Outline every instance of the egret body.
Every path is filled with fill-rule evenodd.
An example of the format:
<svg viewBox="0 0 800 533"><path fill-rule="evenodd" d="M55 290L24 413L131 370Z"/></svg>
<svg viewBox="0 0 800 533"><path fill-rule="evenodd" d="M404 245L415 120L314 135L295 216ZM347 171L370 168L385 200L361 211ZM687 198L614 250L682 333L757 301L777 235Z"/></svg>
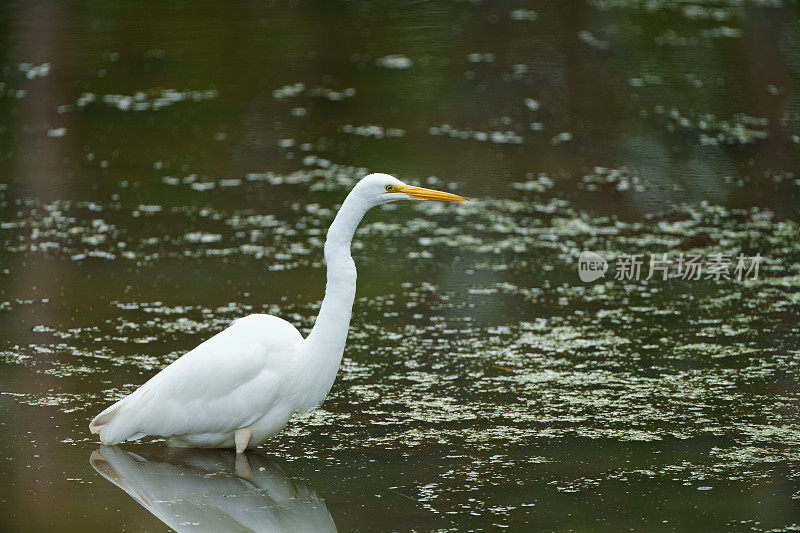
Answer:
<svg viewBox="0 0 800 533"><path fill-rule="evenodd" d="M328 231L324 249L327 272L325 295L312 331L306 338L291 324L280 318L266 314L255 314L235 320L229 327L188 352L158 373L138 389L101 412L90 422L91 433L99 434L101 443L110 445L151 435L168 437L173 445L192 447L235 447L238 453L257 446L282 430L293 414L311 411L321 404L333 384L343 356L356 289L356 268L349 251L353 235L364 214L372 207L397 200L468 201L456 195L408 185L387 174L371 174L362 179L347 196Z"/></svg>

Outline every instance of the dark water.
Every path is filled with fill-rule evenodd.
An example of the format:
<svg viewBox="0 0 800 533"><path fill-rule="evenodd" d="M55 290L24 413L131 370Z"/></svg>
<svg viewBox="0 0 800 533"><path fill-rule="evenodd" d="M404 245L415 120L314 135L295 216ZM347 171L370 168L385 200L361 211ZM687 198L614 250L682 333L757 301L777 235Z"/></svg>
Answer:
<svg viewBox="0 0 800 533"><path fill-rule="evenodd" d="M484 530L687 530L791 531L800 528L800 330L800 202L800 13L788 0L477 2L7 2L0 5L0 328L0 528L4 531L234 530L447 531ZM238 316L254 312L276 313L308 332L325 284L321 253L325 230L351 184L372 170L473 198L466 206L397 204L368 214L354 243L359 289L344 366L326 403L241 462L228 452L176 452L155 441L102 450L86 427L91 416ZM616 280L615 262L628 254L665 254L675 263L681 254L762 256L758 279L649 279ZM590 284L578 280L578 254L594 250L610 262L609 274Z"/></svg>

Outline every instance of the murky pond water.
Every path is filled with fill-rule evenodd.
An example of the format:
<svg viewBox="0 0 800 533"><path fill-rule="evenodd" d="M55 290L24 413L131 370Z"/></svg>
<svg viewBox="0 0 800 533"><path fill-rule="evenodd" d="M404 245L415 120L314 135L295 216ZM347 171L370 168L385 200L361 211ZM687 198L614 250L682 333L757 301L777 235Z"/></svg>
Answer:
<svg viewBox="0 0 800 533"><path fill-rule="evenodd" d="M796 4L785 0L682 2L625 0L572 2L257 2L74 2L0 5L0 270L0 498L2 531L235 530L387 531L544 530L796 530L800 525L800 330L800 174L800 20ZM86 427L90 417L234 319L252 312L276 313L308 332L324 289L324 232L351 185L370 170L469 196L467 205L391 205L368 214L353 244L360 282L343 368L323 408L291 423L285 432L243 460L228 452L170 450L159 441L102 449ZM681 257L731 254L729 276L676 277ZM578 278L578 256L590 250L607 260L610 271L592 283ZM616 279L624 259L643 256L642 276ZM649 276L650 254L666 254L670 277ZM736 276L738 255L761 258L759 272Z"/></svg>

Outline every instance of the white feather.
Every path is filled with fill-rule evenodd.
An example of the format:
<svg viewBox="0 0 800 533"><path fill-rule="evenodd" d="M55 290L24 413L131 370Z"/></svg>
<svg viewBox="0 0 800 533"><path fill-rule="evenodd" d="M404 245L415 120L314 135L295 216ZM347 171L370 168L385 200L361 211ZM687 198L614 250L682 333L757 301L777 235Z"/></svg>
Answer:
<svg viewBox="0 0 800 533"><path fill-rule="evenodd" d="M99 414L90 426L104 444L116 444L140 435L176 436L206 434L209 441L205 446L223 446L218 440L228 440L236 429L249 426L284 402L292 401L292 380L291 363L295 351L303 339L295 327L282 319L269 315L252 315L234 321L229 327L198 346L165 368L134 392Z"/></svg>

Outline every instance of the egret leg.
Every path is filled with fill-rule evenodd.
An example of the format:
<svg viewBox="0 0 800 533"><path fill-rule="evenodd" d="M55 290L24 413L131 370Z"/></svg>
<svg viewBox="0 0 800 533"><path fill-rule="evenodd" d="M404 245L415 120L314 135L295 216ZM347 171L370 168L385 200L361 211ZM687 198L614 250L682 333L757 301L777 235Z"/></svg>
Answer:
<svg viewBox="0 0 800 533"><path fill-rule="evenodd" d="M250 439L251 435L249 428L240 428L235 431L235 439L236 453L239 454L243 453L246 449Z"/></svg>
<svg viewBox="0 0 800 533"><path fill-rule="evenodd" d="M252 472L250 464L245 453L237 453L235 461L235 468L236 476L243 479L250 480Z"/></svg>

